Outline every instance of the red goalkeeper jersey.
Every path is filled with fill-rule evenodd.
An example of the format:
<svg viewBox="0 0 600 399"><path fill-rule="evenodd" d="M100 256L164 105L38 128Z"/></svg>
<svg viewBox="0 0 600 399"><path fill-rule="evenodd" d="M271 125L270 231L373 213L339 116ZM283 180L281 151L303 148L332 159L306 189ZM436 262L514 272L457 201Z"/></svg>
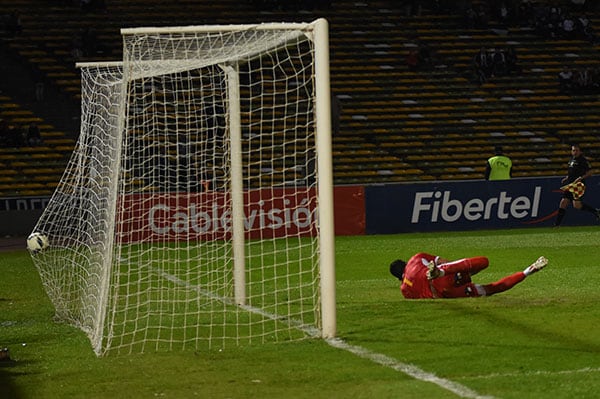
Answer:
<svg viewBox="0 0 600 399"><path fill-rule="evenodd" d="M426 275L428 268L428 264L434 260L437 256L426 253L418 253L409 259L404 270L404 275L401 286L401 291L404 297L409 299L426 298L453 297L471 296L464 290L472 285L469 273L449 273L433 280L428 280ZM458 290L462 292L455 292Z"/></svg>

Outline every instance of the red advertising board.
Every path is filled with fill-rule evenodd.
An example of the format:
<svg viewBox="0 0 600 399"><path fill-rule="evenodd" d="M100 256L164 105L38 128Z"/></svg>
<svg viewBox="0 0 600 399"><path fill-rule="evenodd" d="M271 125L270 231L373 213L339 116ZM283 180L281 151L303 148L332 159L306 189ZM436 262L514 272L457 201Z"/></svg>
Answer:
<svg viewBox="0 0 600 399"><path fill-rule="evenodd" d="M140 193L124 195L119 202L118 238L121 243L140 242L202 240L217 240L230 238L232 230L232 215L230 194L221 192L205 192L201 193ZM281 188L271 189L250 190L245 192L244 223L247 238L267 238L293 236L313 236L317 234L318 216L316 209L317 199L315 189ZM365 226L364 203L364 190L360 187L335 187L335 222L336 234L347 235L364 234Z"/></svg>
<svg viewBox="0 0 600 399"><path fill-rule="evenodd" d="M340 186L334 188L334 207L335 229L336 235L364 235L366 230L365 195L364 186Z"/></svg>

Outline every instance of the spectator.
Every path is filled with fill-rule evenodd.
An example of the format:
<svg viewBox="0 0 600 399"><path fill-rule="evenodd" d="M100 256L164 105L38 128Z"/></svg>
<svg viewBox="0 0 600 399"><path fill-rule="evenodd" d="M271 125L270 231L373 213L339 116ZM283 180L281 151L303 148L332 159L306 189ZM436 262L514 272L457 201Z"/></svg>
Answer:
<svg viewBox="0 0 600 399"><path fill-rule="evenodd" d="M563 21L562 10L558 7L553 7L549 9L542 7L536 7L532 22L531 22L541 36L549 38L555 38L563 35Z"/></svg>
<svg viewBox="0 0 600 399"><path fill-rule="evenodd" d="M562 21L562 30L563 28L562 36L567 39L574 39L575 37L576 30L575 29L575 21L572 17L571 15L567 14Z"/></svg>
<svg viewBox="0 0 600 399"><path fill-rule="evenodd" d="M8 122L4 119L0 119L0 146L5 147L9 146L8 145L9 140L10 128Z"/></svg>
<svg viewBox="0 0 600 399"><path fill-rule="evenodd" d="M433 63L433 56L432 51L429 45L425 42L419 42L418 45L418 51L419 65L428 68L432 67Z"/></svg>
<svg viewBox="0 0 600 399"><path fill-rule="evenodd" d="M428 69L432 67L434 63L433 59L434 55L432 49L427 43L419 41L415 44L412 44L413 47L410 49L406 59L406 64L411 71L415 71L419 70Z"/></svg>
<svg viewBox="0 0 600 399"><path fill-rule="evenodd" d="M497 9L497 13L500 23L503 27L508 28L510 24L510 17L509 10L508 6L505 1L501 1Z"/></svg>
<svg viewBox="0 0 600 399"><path fill-rule="evenodd" d="M83 45L81 37L82 36L77 34L72 37L71 44L71 54L72 58L76 61L79 61L84 56Z"/></svg>
<svg viewBox="0 0 600 399"><path fill-rule="evenodd" d="M576 18L575 23L575 27L576 37L581 38L587 39L588 37L588 32L590 28L590 22L588 16L584 14Z"/></svg>
<svg viewBox="0 0 600 399"><path fill-rule="evenodd" d="M487 29L488 27L489 20L489 16L487 12L486 7L484 4L480 4L477 6L476 13L476 28L481 29Z"/></svg>
<svg viewBox="0 0 600 399"><path fill-rule="evenodd" d="M535 26L535 18L534 14L535 14L533 3L530 2L520 1L516 9L516 15L515 19L516 23L520 26Z"/></svg>
<svg viewBox="0 0 600 399"><path fill-rule="evenodd" d="M574 80L574 86L580 94L588 91L591 86L591 76L590 72L588 68L578 68L574 73L573 82Z"/></svg>
<svg viewBox="0 0 600 399"><path fill-rule="evenodd" d="M490 75L492 70L492 63L488 55L487 51L485 47L481 47L478 53L474 56L473 60L476 76L480 84L485 83Z"/></svg>
<svg viewBox="0 0 600 399"><path fill-rule="evenodd" d="M549 11L549 13L546 18L548 19L553 26L557 26L561 25L565 18L564 18L562 10L560 7L551 7Z"/></svg>
<svg viewBox="0 0 600 399"><path fill-rule="evenodd" d="M520 73L521 69L518 63L518 58L515 47L509 46L504 51L506 67L506 73L509 75L513 73L513 72Z"/></svg>
<svg viewBox="0 0 600 399"><path fill-rule="evenodd" d="M8 33L10 37L12 37L16 36L21 33L23 29L22 22L21 20L19 11L13 11L9 16L6 24L6 28Z"/></svg>
<svg viewBox="0 0 600 399"><path fill-rule="evenodd" d="M571 93L573 88L573 72L565 65L562 70L559 72L558 76L560 91L564 93Z"/></svg>
<svg viewBox="0 0 600 399"><path fill-rule="evenodd" d="M502 50L497 48L492 50L491 58L492 62L492 71L491 76L505 76L507 73L507 67L505 55Z"/></svg>
<svg viewBox="0 0 600 399"><path fill-rule="evenodd" d="M34 66L31 72L31 78L34 84L34 98L36 102L40 102L44 101L45 94L45 82L43 74L41 70Z"/></svg>
<svg viewBox="0 0 600 399"><path fill-rule="evenodd" d="M473 7L469 6L470 7L467 7L464 13L464 23L467 29L472 29L476 28L477 22L477 15Z"/></svg>
<svg viewBox="0 0 600 399"><path fill-rule="evenodd" d="M419 62L418 51L415 49L411 49L408 54L406 58L406 64L408 67L410 71L417 71L419 66Z"/></svg>
<svg viewBox="0 0 600 399"><path fill-rule="evenodd" d="M575 34L576 38L579 38L587 40L594 45L598 45L598 38L587 16L588 15L583 14L583 15L575 19Z"/></svg>
<svg viewBox="0 0 600 399"><path fill-rule="evenodd" d="M35 122L31 122L27 130L26 139L26 143L31 146L34 146L43 144L43 142L40 131L38 126Z"/></svg>
<svg viewBox="0 0 600 399"><path fill-rule="evenodd" d="M598 93L600 88L600 67L596 66L595 68L589 68L590 72L590 88L593 93Z"/></svg>

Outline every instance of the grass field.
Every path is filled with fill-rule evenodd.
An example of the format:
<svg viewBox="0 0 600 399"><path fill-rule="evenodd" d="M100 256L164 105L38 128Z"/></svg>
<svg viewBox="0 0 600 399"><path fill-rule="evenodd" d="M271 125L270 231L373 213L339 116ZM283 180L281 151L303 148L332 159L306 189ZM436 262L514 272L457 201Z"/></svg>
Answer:
<svg viewBox="0 0 600 399"><path fill-rule="evenodd" d="M223 351L150 353L96 358L84 333L72 327L52 322L53 312L27 251L2 252L0 264L2 283L0 287L0 345L10 349L12 362L0 362L0 398L318 398L550 398L597 398L600 391L600 294L598 286L600 228L596 227L559 228L350 237L338 237L336 243L338 340L317 340L228 348ZM417 251L432 252L448 258L482 255L490 257L490 267L473 278L475 282L488 283L523 268L543 254L550 260L549 266L509 291L490 298L410 301L402 299L396 280L388 273L388 265L394 258L407 258Z"/></svg>

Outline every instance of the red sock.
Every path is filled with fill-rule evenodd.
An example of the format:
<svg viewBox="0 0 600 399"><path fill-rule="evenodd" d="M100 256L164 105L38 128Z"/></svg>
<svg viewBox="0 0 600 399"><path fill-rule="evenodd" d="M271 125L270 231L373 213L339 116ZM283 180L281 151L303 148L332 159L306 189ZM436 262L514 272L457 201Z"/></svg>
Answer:
<svg viewBox="0 0 600 399"><path fill-rule="evenodd" d="M505 277L498 281L490 284L482 285L486 292L487 297L488 296L505 291L513 287L517 284L524 280L527 276L522 272L518 272L506 277Z"/></svg>

